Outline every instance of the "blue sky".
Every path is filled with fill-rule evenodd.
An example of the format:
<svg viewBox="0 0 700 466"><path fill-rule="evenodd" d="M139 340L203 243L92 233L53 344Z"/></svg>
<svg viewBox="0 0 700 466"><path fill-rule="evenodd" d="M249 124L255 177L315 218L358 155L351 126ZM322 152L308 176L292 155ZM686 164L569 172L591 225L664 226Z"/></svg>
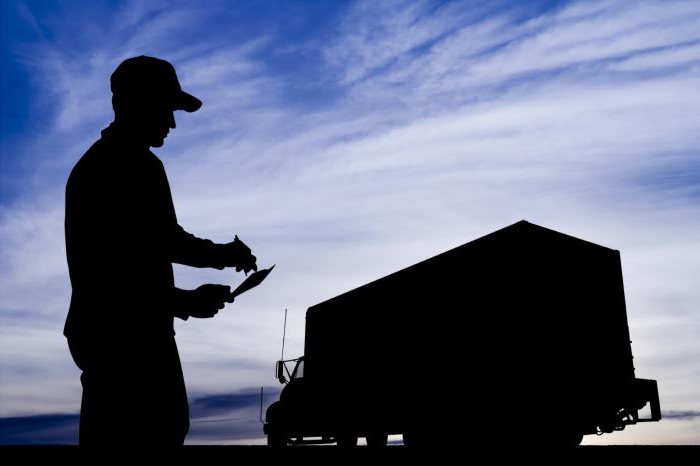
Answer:
<svg viewBox="0 0 700 466"><path fill-rule="evenodd" d="M80 394L78 377L60 333L70 294L63 244L63 191L70 168L111 120L109 75L122 59L142 53L168 59L176 66L184 88L205 101L200 112L176 116L178 127L157 152L168 172L181 225L195 234L224 242L237 234L252 246L262 266L278 264L268 283L222 311L215 320L183 323L176 329L195 423L189 442L256 442L261 438L252 392L265 385L274 399L273 363L278 356L284 308L289 308L288 356L302 354L306 307L522 219L621 250L637 376L658 379L666 421L584 441L590 443L698 443L700 438L700 291L696 285L700 270L700 4L691 1L445 2L389 0L381 2L166 2L1 2L0 298L0 441L69 441L74 434ZM187 288L206 282L234 284L240 279L230 272L176 269L178 285Z"/></svg>

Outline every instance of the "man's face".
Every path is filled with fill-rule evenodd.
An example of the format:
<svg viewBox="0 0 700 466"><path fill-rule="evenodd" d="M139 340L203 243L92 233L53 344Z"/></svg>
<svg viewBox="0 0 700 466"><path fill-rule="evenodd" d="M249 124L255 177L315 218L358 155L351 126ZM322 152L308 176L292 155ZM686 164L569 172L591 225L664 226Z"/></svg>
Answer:
<svg viewBox="0 0 700 466"><path fill-rule="evenodd" d="M158 105L151 107L145 114L141 125L143 140L151 147L161 147L170 130L176 127L174 115L174 111L169 105Z"/></svg>
<svg viewBox="0 0 700 466"><path fill-rule="evenodd" d="M170 130L176 127L172 102L168 99L151 96L141 96L137 98L133 97L129 100L115 100L115 119L128 128L134 138L148 147L161 147Z"/></svg>

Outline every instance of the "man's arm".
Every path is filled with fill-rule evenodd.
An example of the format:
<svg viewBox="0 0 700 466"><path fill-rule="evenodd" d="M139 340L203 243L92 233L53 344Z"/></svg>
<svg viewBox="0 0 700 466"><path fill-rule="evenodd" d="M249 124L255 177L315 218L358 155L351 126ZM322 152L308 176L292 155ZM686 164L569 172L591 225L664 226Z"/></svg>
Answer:
<svg viewBox="0 0 700 466"><path fill-rule="evenodd" d="M210 318L217 314L219 310L223 308L227 299L231 292L230 287L225 285L205 284L194 290L185 290L177 288L173 288L172 305L173 315L183 320L187 320L190 316L198 318Z"/></svg>
<svg viewBox="0 0 700 466"><path fill-rule="evenodd" d="M175 224L171 236L170 253L172 262L195 267L209 267L219 269L227 267L235 267L238 271L243 270L247 272L251 270L257 270L256 259L251 253L250 248L237 238L232 242L224 244L218 244L208 240L199 238L187 232L179 225Z"/></svg>
<svg viewBox="0 0 700 466"><path fill-rule="evenodd" d="M251 253L250 249L236 237L234 241L224 244L218 244L208 240L199 238L185 231L178 223L172 199L171 191L163 165L157 157L153 156L156 163L156 172L153 185L157 194L162 200L162 208L164 212L170 261L176 263L196 267L209 267L219 269L227 267L236 267L236 271L243 271L257 270L256 259Z"/></svg>
<svg viewBox="0 0 700 466"><path fill-rule="evenodd" d="M181 226L176 224L171 232L170 251L172 262L199 268L208 267L219 269L225 268L223 245L215 243L209 240L199 238L185 231Z"/></svg>

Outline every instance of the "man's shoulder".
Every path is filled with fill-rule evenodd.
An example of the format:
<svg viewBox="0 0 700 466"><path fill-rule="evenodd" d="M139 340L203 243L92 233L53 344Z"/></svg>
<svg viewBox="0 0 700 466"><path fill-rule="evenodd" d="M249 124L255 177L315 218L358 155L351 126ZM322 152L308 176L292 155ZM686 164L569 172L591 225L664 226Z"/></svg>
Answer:
<svg viewBox="0 0 700 466"><path fill-rule="evenodd" d="M89 171L94 170L101 161L105 158L99 155L106 152L106 148L102 140L98 138L78 160L71 171L70 179Z"/></svg>
<svg viewBox="0 0 700 466"><path fill-rule="evenodd" d="M85 153L81 156L72 169L67 182L67 188L76 185L82 185L86 183L94 183L101 184L118 175L120 168L118 150L115 146L100 138L91 145Z"/></svg>
<svg viewBox="0 0 700 466"><path fill-rule="evenodd" d="M154 176L162 176L166 173L162 161L148 149L131 147L116 144L108 139L102 138L96 141L80 158L73 167L67 182L67 187L87 184L96 186L108 184L112 182L122 182L126 177L133 181Z"/></svg>

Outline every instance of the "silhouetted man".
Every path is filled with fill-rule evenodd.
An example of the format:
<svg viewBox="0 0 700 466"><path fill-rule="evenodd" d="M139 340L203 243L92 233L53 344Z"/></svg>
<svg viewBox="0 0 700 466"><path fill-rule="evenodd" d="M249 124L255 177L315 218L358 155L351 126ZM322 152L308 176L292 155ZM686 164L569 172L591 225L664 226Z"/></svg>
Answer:
<svg viewBox="0 0 700 466"><path fill-rule="evenodd" d="M112 102L116 118L74 167L67 184L65 228L67 256L72 287L72 298L64 332L74 360L80 369L83 389L80 424L80 445L99 445L121 443L182 444L189 427L187 396L173 330L173 318L212 317L222 308L230 289L222 285L204 285L194 290L182 290L174 287L172 263L214 268L235 267L246 272L257 269L255 256L238 238L228 244L218 244L192 236L178 225L167 178L162 163L148 148L162 146L170 129L175 127L174 110L194 112L202 105L197 98L182 91L172 64L156 58L141 56L123 61L111 76Z"/></svg>

